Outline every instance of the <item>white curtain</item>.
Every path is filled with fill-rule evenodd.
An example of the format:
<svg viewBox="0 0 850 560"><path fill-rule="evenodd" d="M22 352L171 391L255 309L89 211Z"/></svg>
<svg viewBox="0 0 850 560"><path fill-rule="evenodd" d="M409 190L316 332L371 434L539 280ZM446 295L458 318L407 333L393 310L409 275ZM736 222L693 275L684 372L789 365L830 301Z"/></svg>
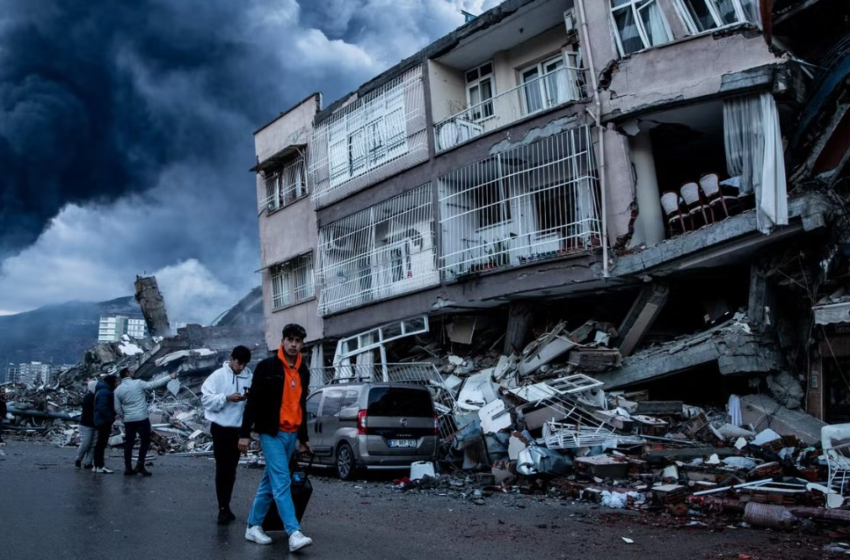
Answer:
<svg viewBox="0 0 850 560"><path fill-rule="evenodd" d="M664 21L661 9L656 0L649 0L638 6L638 11L647 36L649 40L649 44L653 46L663 44L670 41L671 39Z"/></svg>
<svg viewBox="0 0 850 560"><path fill-rule="evenodd" d="M755 192L758 230L767 235L775 225L788 225L787 191L782 140L778 112L774 99L769 93L758 95L737 97L724 102L724 134L727 165L727 170L731 176L741 176L741 193Z"/></svg>

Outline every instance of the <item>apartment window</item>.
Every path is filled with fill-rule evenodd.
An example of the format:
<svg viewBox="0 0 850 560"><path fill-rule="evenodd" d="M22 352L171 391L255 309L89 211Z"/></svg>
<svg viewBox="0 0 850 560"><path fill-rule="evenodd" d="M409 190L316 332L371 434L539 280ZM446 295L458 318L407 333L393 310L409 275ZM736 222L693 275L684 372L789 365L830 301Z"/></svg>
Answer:
<svg viewBox="0 0 850 560"><path fill-rule="evenodd" d="M273 308L277 309L308 299L314 295L314 285L313 256L311 252L271 268L272 292Z"/></svg>
<svg viewBox="0 0 850 560"><path fill-rule="evenodd" d="M657 0L611 0L611 7L613 19L615 37L620 55L626 55L653 46L663 44L672 40L672 34Z"/></svg>
<svg viewBox="0 0 850 560"><path fill-rule="evenodd" d="M264 179L266 191L266 197L264 201L265 209L269 212L273 212L290 204L308 194L306 178L305 159L300 156L294 160L280 167L266 172Z"/></svg>
<svg viewBox="0 0 850 560"><path fill-rule="evenodd" d="M494 95L493 70L493 65L491 61L467 72L466 73L467 100L470 111L469 117L473 122L494 116L494 110L492 99Z"/></svg>
<svg viewBox="0 0 850 560"><path fill-rule="evenodd" d="M336 185L358 176L389 161L407 153L407 139L404 84L400 83L384 91L358 109L350 113L341 115L328 127L328 141L330 184Z"/></svg>
<svg viewBox="0 0 850 560"><path fill-rule="evenodd" d="M483 229L499 225L511 221L511 213L510 202L505 191L505 186L501 178L496 179L471 190L472 204L476 211L478 219L478 229Z"/></svg>
<svg viewBox="0 0 850 560"><path fill-rule="evenodd" d="M694 34L725 26L746 22L760 24L760 18L759 9L757 0L676 0L676 5L682 18L690 33Z"/></svg>
<svg viewBox="0 0 850 560"><path fill-rule="evenodd" d="M435 261L432 191L429 183L389 199L323 227L319 230L319 243L321 259L321 277L320 314L326 314L430 286L439 282Z"/></svg>
<svg viewBox="0 0 850 560"><path fill-rule="evenodd" d="M567 72L563 55L559 55L520 71L523 87L523 100L525 112L529 114L556 106L571 100L580 98L574 72Z"/></svg>

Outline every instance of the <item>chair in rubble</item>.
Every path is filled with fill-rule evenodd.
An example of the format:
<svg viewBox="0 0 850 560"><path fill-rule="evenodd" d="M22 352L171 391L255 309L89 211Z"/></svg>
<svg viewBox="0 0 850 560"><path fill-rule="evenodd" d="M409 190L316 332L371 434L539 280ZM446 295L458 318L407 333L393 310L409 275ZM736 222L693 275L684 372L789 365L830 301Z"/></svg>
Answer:
<svg viewBox="0 0 850 560"><path fill-rule="evenodd" d="M661 204L666 218L668 233L670 237L680 233L684 233L687 229L681 207L679 203L679 196L677 192L669 191L662 194L661 199Z"/></svg>
<svg viewBox="0 0 850 560"><path fill-rule="evenodd" d="M722 191L718 175L714 173L708 173L701 176L699 180L699 184L701 192L711 211L712 217L717 218L721 216L725 218L730 216L737 206L737 199L732 197L727 197Z"/></svg>
<svg viewBox="0 0 850 560"><path fill-rule="evenodd" d="M699 185L694 182L688 182L681 186L680 191L682 198L685 203L687 213L693 229L696 229L702 226L713 222L713 217L711 208L704 204L700 194Z"/></svg>
<svg viewBox="0 0 850 560"><path fill-rule="evenodd" d="M837 424L822 427L821 434L823 453L826 459L828 467L828 488L836 491L839 495L843 495L850 484L850 424Z"/></svg>

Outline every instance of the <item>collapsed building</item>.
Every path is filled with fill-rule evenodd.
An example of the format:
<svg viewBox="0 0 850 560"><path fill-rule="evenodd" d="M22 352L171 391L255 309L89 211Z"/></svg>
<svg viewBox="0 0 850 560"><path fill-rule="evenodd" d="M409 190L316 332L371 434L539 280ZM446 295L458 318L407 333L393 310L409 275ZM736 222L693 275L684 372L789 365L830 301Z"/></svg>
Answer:
<svg viewBox="0 0 850 560"><path fill-rule="evenodd" d="M605 417L611 394L724 408L739 400L755 433L767 424L788 426L791 434L850 419L850 389L844 372L850 352L846 192L848 172L848 6L841 1L741 0L507 0L327 106L316 92L255 132L256 174L266 345L276 349L283 324L295 321L306 326L315 387L331 379L357 374L388 379L405 364L422 363L421 378L434 379L429 367L437 368L456 405L482 370L497 387L481 403L504 402L515 421L519 402L537 402L533 394L517 395L527 375L585 375L606 395L598 404ZM539 365L525 363L528 352L539 357ZM498 363L511 374L498 381ZM593 337L578 336L588 324ZM544 422L531 437L541 440Z"/></svg>

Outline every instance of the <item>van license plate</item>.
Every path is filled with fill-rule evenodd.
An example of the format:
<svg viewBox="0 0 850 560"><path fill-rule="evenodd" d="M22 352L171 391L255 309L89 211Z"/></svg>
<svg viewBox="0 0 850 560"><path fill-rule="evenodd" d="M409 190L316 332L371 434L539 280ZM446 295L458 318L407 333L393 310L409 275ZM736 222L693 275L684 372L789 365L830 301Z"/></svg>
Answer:
<svg viewBox="0 0 850 560"><path fill-rule="evenodd" d="M416 447L416 440L410 439L388 439L389 447L394 448L409 448Z"/></svg>

